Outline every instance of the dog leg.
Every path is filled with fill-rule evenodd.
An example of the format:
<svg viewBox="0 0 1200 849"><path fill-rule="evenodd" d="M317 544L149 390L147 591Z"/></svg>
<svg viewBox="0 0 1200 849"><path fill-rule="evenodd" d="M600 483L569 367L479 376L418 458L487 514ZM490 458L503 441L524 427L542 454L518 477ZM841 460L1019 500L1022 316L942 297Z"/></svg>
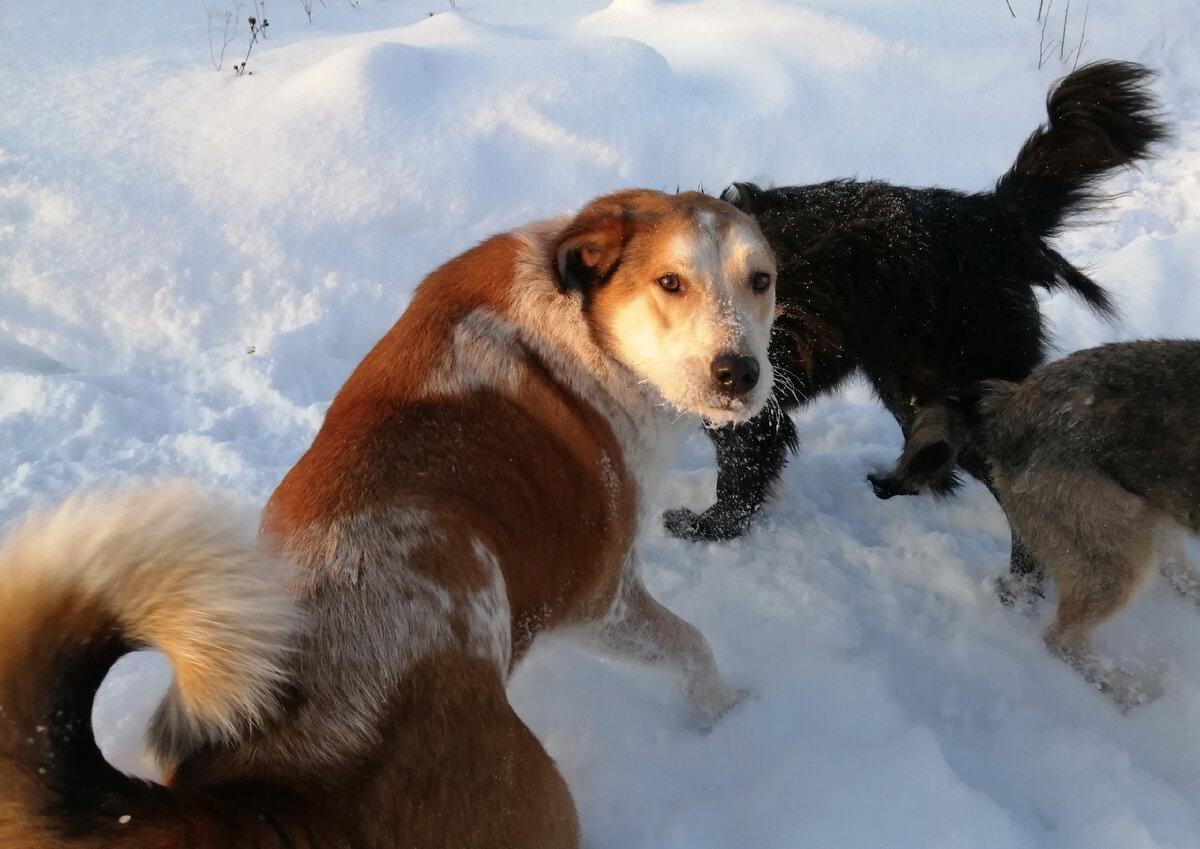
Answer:
<svg viewBox="0 0 1200 849"><path fill-rule="evenodd" d="M884 499L899 495L914 494L920 491L929 491L938 496L950 496L961 484L956 469L959 454L970 435L966 419L962 413L948 403L939 401L913 408L911 418L896 418L906 438L902 453L891 473L874 473L867 476L877 497Z"/></svg>
<svg viewBox="0 0 1200 849"><path fill-rule="evenodd" d="M1002 605L1019 609L1027 613L1034 613L1039 602L1045 598L1044 588L1046 572L1045 566L1013 531L1011 539L1009 572L996 578L995 585L997 596Z"/></svg>
<svg viewBox="0 0 1200 849"><path fill-rule="evenodd" d="M1091 637L1094 629L1123 610L1138 592L1155 561L1154 539L1157 521L1145 501L1106 478L1093 473L1070 472L1051 466L1023 472L1015 482L1005 481L1002 486L1014 531L1030 542L1054 575L1059 601L1055 616L1044 635L1047 646L1124 710L1156 698L1161 690L1156 682L1142 680L1101 660L1092 650Z"/></svg>
<svg viewBox="0 0 1200 849"><path fill-rule="evenodd" d="M793 421L785 409L773 402L757 416L744 424L709 429L708 433L715 447L718 466L717 501L700 515L684 507L668 510L663 515L665 529L671 534L684 539L718 541L733 539L745 532L774 488L791 452L799 446Z"/></svg>
<svg viewBox="0 0 1200 849"><path fill-rule="evenodd" d="M683 677L686 693L697 715L699 727L707 729L746 698L751 692L730 688L720 675L706 640L696 628L671 612L650 596L637 573L636 563L629 563L621 580L621 585L607 615L593 626L592 632L603 649L614 655L637 662L667 667Z"/></svg>
<svg viewBox="0 0 1200 849"><path fill-rule="evenodd" d="M1200 575L1188 556L1186 549L1187 532L1182 528L1172 523L1164 522L1158 526L1155 541L1155 551L1159 570L1176 592L1200 606Z"/></svg>
<svg viewBox="0 0 1200 849"><path fill-rule="evenodd" d="M908 485L893 472L873 472L867 474L867 479L876 497L882 500L886 500L898 496L906 496L920 494L917 489Z"/></svg>
<svg viewBox="0 0 1200 849"><path fill-rule="evenodd" d="M1091 643L1091 634L1097 626L1120 611L1127 601L1127 594L1119 590L1110 594L1073 595L1061 599L1054 619L1047 629L1044 636L1047 647L1114 702L1121 711L1126 712L1139 704L1151 702L1161 695L1161 685L1155 681L1147 681L1105 662L1094 653Z"/></svg>
<svg viewBox="0 0 1200 849"><path fill-rule="evenodd" d="M877 498L884 500L903 495L908 496L919 494L919 489L900 475L899 470L907 453L915 415L915 408L893 388L886 387L877 381L873 381L875 391L877 396L886 409L890 412L900 428L904 446L902 453L890 470L868 473L867 480Z"/></svg>
<svg viewBox="0 0 1200 849"><path fill-rule="evenodd" d="M954 471L954 451L949 441L941 435L922 432L907 440L902 454L892 471L868 473L867 478L877 498L885 500L898 496L919 494L923 488L941 496L949 495L961 485Z"/></svg>

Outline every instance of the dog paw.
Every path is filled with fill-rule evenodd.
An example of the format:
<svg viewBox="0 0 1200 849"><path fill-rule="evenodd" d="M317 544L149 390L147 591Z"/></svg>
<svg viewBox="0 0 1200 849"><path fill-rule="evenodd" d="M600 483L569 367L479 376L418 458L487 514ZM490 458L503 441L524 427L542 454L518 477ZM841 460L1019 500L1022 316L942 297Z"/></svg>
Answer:
<svg viewBox="0 0 1200 849"><path fill-rule="evenodd" d="M757 696L756 692L747 688L732 689L724 688L722 692L709 699L701 700L693 699L696 715L695 725L700 732L709 733L717 723L740 706L744 702Z"/></svg>
<svg viewBox="0 0 1200 849"><path fill-rule="evenodd" d="M1162 681L1155 677L1151 678L1139 676L1120 669L1109 669L1098 675L1092 677L1092 683L1103 693L1111 699L1122 713L1127 713L1136 707L1156 701L1163 693Z"/></svg>
<svg viewBox="0 0 1200 849"><path fill-rule="evenodd" d="M994 587L998 599L1003 606L1015 609L1027 616L1034 615L1045 596L1044 589L1039 578L1031 575L1015 576L1011 572L995 578Z"/></svg>
<svg viewBox="0 0 1200 849"><path fill-rule="evenodd" d="M693 541L728 541L741 536L749 526L754 514L724 510L717 504L700 514L686 508L677 508L664 511L663 522L666 532L678 538Z"/></svg>
<svg viewBox="0 0 1200 849"><path fill-rule="evenodd" d="M665 530L671 535L683 539L694 539L694 530L700 515L687 508L682 507L665 510L662 517Z"/></svg>
<svg viewBox="0 0 1200 849"><path fill-rule="evenodd" d="M876 497L882 500L886 500L899 495L916 495L917 491L907 485L901 480L890 474L880 473L870 473L867 477Z"/></svg>

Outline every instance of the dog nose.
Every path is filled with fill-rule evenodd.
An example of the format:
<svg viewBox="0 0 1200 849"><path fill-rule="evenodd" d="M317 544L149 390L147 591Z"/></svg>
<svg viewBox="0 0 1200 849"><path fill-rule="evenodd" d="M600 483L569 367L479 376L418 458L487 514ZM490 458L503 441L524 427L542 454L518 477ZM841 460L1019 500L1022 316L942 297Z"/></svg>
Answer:
<svg viewBox="0 0 1200 849"><path fill-rule="evenodd" d="M733 396L743 395L752 390L758 382L760 371L759 363L755 357L724 354L715 358L711 367L711 373L719 388L723 393Z"/></svg>

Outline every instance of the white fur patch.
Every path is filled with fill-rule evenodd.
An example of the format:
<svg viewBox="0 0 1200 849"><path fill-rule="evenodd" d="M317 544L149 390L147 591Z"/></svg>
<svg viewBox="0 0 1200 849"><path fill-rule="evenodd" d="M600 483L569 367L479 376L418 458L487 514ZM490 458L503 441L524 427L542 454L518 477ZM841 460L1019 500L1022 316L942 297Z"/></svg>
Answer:
<svg viewBox="0 0 1200 849"><path fill-rule="evenodd" d="M264 745L285 745L303 748L305 758L335 762L351 753L360 753L379 743L379 728L389 701L415 663L457 647L456 624L466 619L468 638L461 651L495 660L505 680L511 655L508 601L502 575L492 553L480 544L473 545L476 563L462 563L464 569L480 568L491 574L490 585L474 593L456 593L414 569L412 558L428 555L423 550L444 544L452 530L432 511L406 507L392 507L346 517L302 530L285 540L288 548L302 562L308 574L302 596L312 599L311 623L303 637L294 676L309 696L293 717L288 741L264 741Z"/></svg>
<svg viewBox="0 0 1200 849"><path fill-rule="evenodd" d="M481 387L489 387L509 393L515 393L520 374L519 365L523 358L512 327L504 322L493 312L486 310L474 310L455 323L452 336L441 358L434 366L422 388L423 396L460 395Z"/></svg>
<svg viewBox="0 0 1200 849"><path fill-rule="evenodd" d="M330 582L357 584L366 569L387 570L395 573L408 572L403 566L414 547L435 545L444 538L431 512L425 509L397 507L339 517L331 521L315 523L291 534L286 541L287 548L305 568L307 579L301 593L307 595L313 585L321 585ZM431 584L430 594L438 591L437 585Z"/></svg>
<svg viewBox="0 0 1200 849"><path fill-rule="evenodd" d="M478 656L495 660L503 680L507 680L512 654L512 619L505 580L496 555L478 538L472 540L472 549L479 563L490 578L489 586L470 595L467 601L470 650Z"/></svg>

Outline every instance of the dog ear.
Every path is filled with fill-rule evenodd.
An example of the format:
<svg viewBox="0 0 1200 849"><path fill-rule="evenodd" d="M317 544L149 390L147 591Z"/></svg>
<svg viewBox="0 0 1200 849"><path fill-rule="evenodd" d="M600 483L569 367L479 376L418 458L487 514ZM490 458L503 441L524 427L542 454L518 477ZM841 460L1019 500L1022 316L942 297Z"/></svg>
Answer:
<svg viewBox="0 0 1200 849"><path fill-rule="evenodd" d="M757 200L762 191L756 184L735 182L726 188L720 196L722 200L749 214L754 214L757 207Z"/></svg>
<svg viewBox="0 0 1200 849"><path fill-rule="evenodd" d="M627 209L615 205L598 208L587 207L559 236L552 245L552 260L561 292L585 291L608 279L619 265L624 246L632 234L633 220Z"/></svg>

